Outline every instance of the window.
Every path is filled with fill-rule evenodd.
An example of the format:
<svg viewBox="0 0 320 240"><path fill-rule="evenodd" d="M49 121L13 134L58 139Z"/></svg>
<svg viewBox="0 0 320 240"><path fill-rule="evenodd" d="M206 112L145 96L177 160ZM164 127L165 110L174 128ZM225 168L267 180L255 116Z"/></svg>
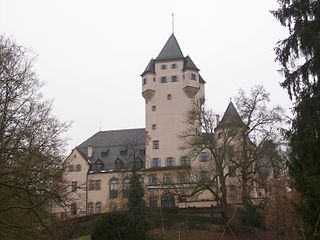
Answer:
<svg viewBox="0 0 320 240"><path fill-rule="evenodd" d="M179 172L178 174L178 178L180 183L188 183L188 174L185 172Z"/></svg>
<svg viewBox="0 0 320 240"><path fill-rule="evenodd" d="M71 191L73 192L77 192L77 181L72 181L71 186Z"/></svg>
<svg viewBox="0 0 320 240"><path fill-rule="evenodd" d="M93 214L94 213L93 209L94 211L94 203L93 202L89 202L88 205L87 210L88 214Z"/></svg>
<svg viewBox="0 0 320 240"><path fill-rule="evenodd" d="M236 191L236 187L233 185L229 185L229 191L230 193L234 193Z"/></svg>
<svg viewBox="0 0 320 240"><path fill-rule="evenodd" d="M123 197L128 197L129 195L129 187L130 181L128 178L124 180L123 183Z"/></svg>
<svg viewBox="0 0 320 240"><path fill-rule="evenodd" d="M209 154L205 152L201 152L200 155L200 162L207 162L209 157L208 155Z"/></svg>
<svg viewBox="0 0 320 240"><path fill-rule="evenodd" d="M161 83L166 83L167 81L165 76L162 76L160 80Z"/></svg>
<svg viewBox="0 0 320 240"><path fill-rule="evenodd" d="M157 184L158 183L156 174L152 174L150 175L149 176L149 183L150 185Z"/></svg>
<svg viewBox="0 0 320 240"><path fill-rule="evenodd" d="M159 140L153 140L153 149L159 149Z"/></svg>
<svg viewBox="0 0 320 240"><path fill-rule="evenodd" d="M90 180L89 183L89 190L94 190L95 186L95 181L94 180Z"/></svg>
<svg viewBox="0 0 320 240"><path fill-rule="evenodd" d="M119 170L123 168L123 163L118 157L115 161L115 169Z"/></svg>
<svg viewBox="0 0 320 240"><path fill-rule="evenodd" d="M114 179L110 182L110 198L117 198L118 194L118 181Z"/></svg>
<svg viewBox="0 0 320 240"><path fill-rule="evenodd" d="M121 148L119 153L121 154L119 155L126 155L127 153L127 148Z"/></svg>
<svg viewBox="0 0 320 240"><path fill-rule="evenodd" d="M171 67L172 69L176 69L177 67L177 65L176 64L172 64Z"/></svg>
<svg viewBox="0 0 320 240"><path fill-rule="evenodd" d="M174 158L172 157L167 157L166 165L169 167L175 166L174 165Z"/></svg>
<svg viewBox="0 0 320 240"><path fill-rule="evenodd" d="M68 170L70 172L74 172L74 165L69 165Z"/></svg>
<svg viewBox="0 0 320 240"><path fill-rule="evenodd" d="M98 170L102 170L104 166L103 162L99 159L98 159L95 164L96 165L96 169Z"/></svg>
<svg viewBox="0 0 320 240"><path fill-rule="evenodd" d="M230 178L231 177L235 177L236 175L236 167L234 166L229 166L228 169Z"/></svg>
<svg viewBox="0 0 320 240"><path fill-rule="evenodd" d="M165 173L163 177L163 182L167 184L173 183L172 182L172 175L169 173Z"/></svg>
<svg viewBox="0 0 320 240"><path fill-rule="evenodd" d="M147 83L147 78L144 78L143 81L143 85L146 85Z"/></svg>
<svg viewBox="0 0 320 240"><path fill-rule="evenodd" d="M98 213L96 214L101 213L101 210L102 206L101 202L97 202L95 206L95 213Z"/></svg>
<svg viewBox="0 0 320 240"><path fill-rule="evenodd" d="M77 213L77 205L74 203L72 203L71 206L71 215L76 215Z"/></svg>
<svg viewBox="0 0 320 240"><path fill-rule="evenodd" d="M149 203L149 207L152 208L157 208L158 202L158 198L154 196L152 196L151 198L150 196Z"/></svg>
<svg viewBox="0 0 320 240"><path fill-rule="evenodd" d="M175 75L171 77L171 82L177 82L178 79L176 75Z"/></svg>
<svg viewBox="0 0 320 240"><path fill-rule="evenodd" d="M101 180L96 180L95 183L95 190L101 190Z"/></svg>
<svg viewBox="0 0 320 240"><path fill-rule="evenodd" d="M82 165L78 164L76 166L76 171L81 171L81 166Z"/></svg>
<svg viewBox="0 0 320 240"><path fill-rule="evenodd" d="M198 80L196 78L196 74L195 73L191 73L190 76L190 80Z"/></svg>
<svg viewBox="0 0 320 240"><path fill-rule="evenodd" d="M167 100L172 100L172 95L170 94L167 95Z"/></svg>
<svg viewBox="0 0 320 240"><path fill-rule="evenodd" d="M205 171L201 171L203 172L200 172L200 181L203 182L209 182L210 178L209 172Z"/></svg>
<svg viewBox="0 0 320 240"><path fill-rule="evenodd" d="M181 156L181 166L189 166L190 164L188 156Z"/></svg>
<svg viewBox="0 0 320 240"><path fill-rule="evenodd" d="M166 69L166 65L164 63L162 66L161 64L161 69Z"/></svg>
<svg viewBox="0 0 320 240"><path fill-rule="evenodd" d="M156 111L156 106L154 104L152 107L152 111Z"/></svg>
<svg viewBox="0 0 320 240"><path fill-rule="evenodd" d="M160 167L160 159L158 158L153 158L152 163L152 167Z"/></svg>
<svg viewBox="0 0 320 240"><path fill-rule="evenodd" d="M109 152L109 148L107 151L102 151L101 153L101 157L107 157Z"/></svg>
<svg viewBox="0 0 320 240"><path fill-rule="evenodd" d="M156 124L152 124L152 130L156 130Z"/></svg>
<svg viewBox="0 0 320 240"><path fill-rule="evenodd" d="M101 190L101 180L90 180L89 183L89 190Z"/></svg>

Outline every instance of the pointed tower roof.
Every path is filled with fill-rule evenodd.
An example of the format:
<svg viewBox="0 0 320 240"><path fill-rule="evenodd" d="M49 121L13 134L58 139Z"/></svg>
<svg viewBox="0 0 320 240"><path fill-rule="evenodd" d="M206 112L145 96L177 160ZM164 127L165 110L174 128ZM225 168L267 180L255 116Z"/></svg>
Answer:
<svg viewBox="0 0 320 240"><path fill-rule="evenodd" d="M179 45L173 33L171 35L162 49L158 56L155 60L167 60L184 58L183 54Z"/></svg>
<svg viewBox="0 0 320 240"><path fill-rule="evenodd" d="M183 69L186 70L184 69L189 69L197 71L199 71L199 70L196 66L192 60L189 56L188 54L184 59L184 65Z"/></svg>
<svg viewBox="0 0 320 240"><path fill-rule="evenodd" d="M155 73L155 66L154 59L151 59L143 73L140 75L142 76L147 73Z"/></svg>
<svg viewBox="0 0 320 240"><path fill-rule="evenodd" d="M246 126L242 120L235 107L231 100L222 118L217 127L217 128L234 127L244 127Z"/></svg>

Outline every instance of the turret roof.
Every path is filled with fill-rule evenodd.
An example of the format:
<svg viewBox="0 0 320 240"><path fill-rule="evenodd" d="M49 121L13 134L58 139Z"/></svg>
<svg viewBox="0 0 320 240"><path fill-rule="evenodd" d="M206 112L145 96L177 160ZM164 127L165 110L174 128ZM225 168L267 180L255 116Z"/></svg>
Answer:
<svg viewBox="0 0 320 240"><path fill-rule="evenodd" d="M218 124L217 128L234 127L244 127L246 126L242 120L235 107L231 100L223 116L221 121Z"/></svg>
<svg viewBox="0 0 320 240"><path fill-rule="evenodd" d="M147 73L155 73L155 64L153 59L151 59L143 73L140 75L142 76Z"/></svg>
<svg viewBox="0 0 320 240"><path fill-rule="evenodd" d="M196 66L192 60L189 56L188 54L184 59L184 69L189 69L197 71L199 71L199 70Z"/></svg>
<svg viewBox="0 0 320 240"><path fill-rule="evenodd" d="M155 60L167 60L184 58L183 54L179 45L173 33L171 35L162 49L158 56Z"/></svg>

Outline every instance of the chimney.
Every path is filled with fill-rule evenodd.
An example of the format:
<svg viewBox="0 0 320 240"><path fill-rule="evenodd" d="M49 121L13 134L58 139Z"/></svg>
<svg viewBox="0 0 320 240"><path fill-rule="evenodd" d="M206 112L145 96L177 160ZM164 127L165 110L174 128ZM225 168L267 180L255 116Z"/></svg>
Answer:
<svg viewBox="0 0 320 240"><path fill-rule="evenodd" d="M93 146L92 145L88 145L88 151L87 149L88 157L88 158L92 158L93 156Z"/></svg>

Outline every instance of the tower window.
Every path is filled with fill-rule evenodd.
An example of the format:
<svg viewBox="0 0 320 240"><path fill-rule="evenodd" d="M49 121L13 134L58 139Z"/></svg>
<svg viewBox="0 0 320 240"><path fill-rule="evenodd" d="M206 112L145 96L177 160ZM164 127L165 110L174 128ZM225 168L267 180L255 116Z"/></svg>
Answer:
<svg viewBox="0 0 320 240"><path fill-rule="evenodd" d="M152 107L152 111L156 111L156 106L154 104Z"/></svg>
<svg viewBox="0 0 320 240"><path fill-rule="evenodd" d="M196 74L195 73L191 73L190 75L190 79L193 80L198 80L196 78Z"/></svg>
<svg viewBox="0 0 320 240"><path fill-rule="evenodd" d="M176 69L177 67L177 65L176 64L172 64L171 67L172 69Z"/></svg>
<svg viewBox="0 0 320 240"><path fill-rule="evenodd" d="M161 69L166 69L166 65L164 63L162 66L161 64Z"/></svg>
<svg viewBox="0 0 320 240"><path fill-rule="evenodd" d="M156 130L156 124L152 124L152 130Z"/></svg>
<svg viewBox="0 0 320 240"><path fill-rule="evenodd" d="M161 83L166 83L167 81L166 77L164 76L162 76L160 80Z"/></svg>
<svg viewBox="0 0 320 240"><path fill-rule="evenodd" d="M153 140L153 149L159 149L159 140Z"/></svg>
<svg viewBox="0 0 320 240"><path fill-rule="evenodd" d="M167 100L172 100L172 95L170 94L167 95Z"/></svg>
<svg viewBox="0 0 320 240"><path fill-rule="evenodd" d="M171 78L171 82L177 82L178 79L176 75L173 75Z"/></svg>
<svg viewBox="0 0 320 240"><path fill-rule="evenodd" d="M147 78L144 78L143 81L143 85L147 84Z"/></svg>
<svg viewBox="0 0 320 240"><path fill-rule="evenodd" d="M200 162L207 162L209 157L208 155L209 154L205 152L201 152L199 158L200 156Z"/></svg>

